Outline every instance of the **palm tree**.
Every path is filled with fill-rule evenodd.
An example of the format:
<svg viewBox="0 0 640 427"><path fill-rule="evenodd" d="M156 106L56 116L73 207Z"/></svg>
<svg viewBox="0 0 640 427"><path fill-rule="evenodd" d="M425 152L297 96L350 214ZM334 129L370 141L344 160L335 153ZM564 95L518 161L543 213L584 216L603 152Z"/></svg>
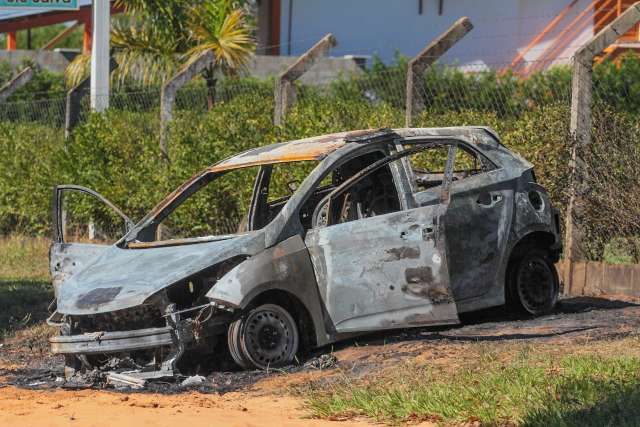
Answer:
<svg viewBox="0 0 640 427"><path fill-rule="evenodd" d="M241 9L233 8L230 0L216 1L205 1L198 7L191 9L189 24L192 35L193 46L187 51L185 56L187 65L199 58L204 52L210 50L214 53L215 61L203 73L208 89L208 107L212 107L215 97L215 74L218 69L225 74L234 74L245 65L255 49L255 42L251 35L249 27L245 19L245 12ZM224 7L220 7L219 3L224 3Z"/></svg>
<svg viewBox="0 0 640 427"><path fill-rule="evenodd" d="M124 7L126 14L114 19L111 37L113 56L118 65L112 76L115 83L121 85L131 82L146 86L161 85L181 68L189 65L204 52L210 50L214 53L215 60L202 74L207 84L209 106L213 105L215 95L216 73L233 74L243 67L252 55L255 47L249 15L240 2L231 0L203 0L188 2L184 0L116 0L117 5ZM78 55L66 70L67 85L74 86L88 75L88 55Z"/></svg>

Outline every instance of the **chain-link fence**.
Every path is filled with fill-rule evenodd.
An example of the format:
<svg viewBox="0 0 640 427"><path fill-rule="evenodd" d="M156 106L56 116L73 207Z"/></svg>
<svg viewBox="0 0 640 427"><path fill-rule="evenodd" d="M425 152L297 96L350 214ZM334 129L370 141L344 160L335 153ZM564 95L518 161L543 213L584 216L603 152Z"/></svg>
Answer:
<svg viewBox="0 0 640 427"><path fill-rule="evenodd" d="M412 119L413 126L487 125L496 129L506 145L522 154L535 164L541 183L548 188L556 205L564 212L567 198L569 154L573 141L569 133L571 94L571 70L569 66L558 66L523 77L508 70L504 63L462 68L440 64L429 67L420 80L417 103L421 106ZM585 216L589 258L634 262L640 261L640 201L636 189L640 181L640 84L640 61L635 55L597 66L594 71L592 143L584 152L587 210ZM381 66L339 78L327 85L317 86L296 83L296 102L289 112L292 117L303 115L320 123L306 129L300 125L286 135L305 136L307 132L319 133L363 126L401 127L405 124L406 98L406 66L401 65ZM178 91L174 107L177 117L182 113L201 115L217 114L237 102L261 106L260 117L266 122L273 114L275 80L259 80L252 78L226 78L213 82L195 81ZM50 99L25 102L8 102L0 104L0 123L36 124L59 129L64 128L67 105L65 97L59 96ZM159 121L161 92L158 87L133 90L115 89L110 97L110 111L147 114L149 124ZM89 98L87 94L81 101L80 125L89 118ZM247 117L225 117L227 126L245 126ZM570 58L561 58L561 62L570 63ZM289 126L286 116L283 126Z"/></svg>
<svg viewBox="0 0 640 427"><path fill-rule="evenodd" d="M454 66L436 65L429 68L422 78L418 93L423 110L435 113L467 110L495 112L498 116L517 116L528 109L556 102L570 103L570 74L566 68L539 73L528 79L521 78L509 72L491 71L486 65L461 69ZM394 108L403 114L406 106L406 66L398 65L381 70L369 71L339 78L327 85L318 86L296 83L297 103L313 102L320 98L360 100L364 103ZM219 102L228 102L239 95L248 94L273 99L275 79L259 80L251 78L218 79L209 85L204 82L189 85L178 91L175 103L175 110L206 111ZM52 98L34 101L19 101L0 103L0 121L47 123L52 126L63 126L67 107L66 99L61 93ZM110 108L116 110L144 112L155 111L160 107L161 88L146 88L133 90L117 89L110 96ZM89 97L86 93L81 103L81 123L89 110ZM491 68L500 69L503 64L491 64Z"/></svg>

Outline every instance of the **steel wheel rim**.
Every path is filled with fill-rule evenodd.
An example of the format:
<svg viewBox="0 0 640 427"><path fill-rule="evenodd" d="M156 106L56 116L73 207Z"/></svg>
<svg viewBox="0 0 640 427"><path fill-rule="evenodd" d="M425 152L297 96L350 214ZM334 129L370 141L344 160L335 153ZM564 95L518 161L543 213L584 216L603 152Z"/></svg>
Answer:
<svg viewBox="0 0 640 427"><path fill-rule="evenodd" d="M553 274L545 260L539 257L535 257L526 260L519 266L517 274L518 293L521 301L525 309L533 314L542 310L547 309L553 305L555 289L555 283Z"/></svg>
<svg viewBox="0 0 640 427"><path fill-rule="evenodd" d="M246 369L250 367L250 363L249 365L243 356L241 348L241 336L240 338L241 325L239 321L235 321L230 327L228 338L228 345L229 351L232 357L237 364L242 368Z"/></svg>
<svg viewBox="0 0 640 427"><path fill-rule="evenodd" d="M272 366L279 366L290 361L292 351L295 351L295 338L293 328L288 318L284 315L276 310L267 309L253 312L249 315L245 321L243 343L246 355L256 367L266 368Z"/></svg>

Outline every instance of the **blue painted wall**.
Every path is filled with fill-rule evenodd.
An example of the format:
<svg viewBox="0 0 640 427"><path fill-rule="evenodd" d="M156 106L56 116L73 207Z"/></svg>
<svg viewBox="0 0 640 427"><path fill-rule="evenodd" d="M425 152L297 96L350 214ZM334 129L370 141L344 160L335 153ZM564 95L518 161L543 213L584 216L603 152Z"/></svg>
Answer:
<svg viewBox="0 0 640 427"><path fill-rule="evenodd" d="M521 48L526 46L571 0L443 0L443 15L438 14L439 0L423 0L423 13L419 14L419 0L282 0L281 31L281 55L299 55L330 31L337 37L339 46L331 52L336 56L350 54L377 55L387 62L393 60L396 50L407 56L413 56L429 41L445 30L461 16L468 16L476 27L443 58L444 62L470 66L470 68L499 67L510 62ZM589 38L594 30L590 26L578 35L566 51L559 55L561 60L571 56L572 51ZM580 0L564 20L565 25L590 4L590 0ZM557 33L552 33L526 56L533 61ZM292 10L291 19L291 44L289 49L289 15L290 5Z"/></svg>

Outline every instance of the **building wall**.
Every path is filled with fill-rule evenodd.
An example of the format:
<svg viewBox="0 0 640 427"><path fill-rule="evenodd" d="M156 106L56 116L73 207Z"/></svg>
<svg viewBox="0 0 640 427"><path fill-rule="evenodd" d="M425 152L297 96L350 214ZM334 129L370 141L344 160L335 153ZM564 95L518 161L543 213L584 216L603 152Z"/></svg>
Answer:
<svg viewBox="0 0 640 427"><path fill-rule="evenodd" d="M0 50L0 61L7 61L14 67L20 67L25 59L33 61L41 67L50 71L57 73L63 73L70 61L74 58L77 53L64 53L53 51L18 50L12 51Z"/></svg>
<svg viewBox="0 0 640 427"><path fill-rule="evenodd" d="M257 3L256 12L256 19L257 23L256 36L257 42L256 53L263 55L267 53L266 50L269 45L270 17L270 6L269 2L264 0Z"/></svg>
<svg viewBox="0 0 640 427"><path fill-rule="evenodd" d="M313 66L300 78L300 82L305 84L326 85L341 77L356 75L362 73L362 70L354 60L346 58L319 58ZM261 79L266 79L280 74L296 61L298 57L256 55L247 65L245 73L251 76Z"/></svg>
<svg viewBox="0 0 640 427"><path fill-rule="evenodd" d="M343 58L319 58L311 69L301 77L300 81L305 84L326 85L340 77L362 73L362 70L353 59ZM0 50L0 62L5 60L15 67L20 67L24 59L30 59L43 68L56 73L63 73L66 67L75 55L52 51L29 51L25 50L7 51ZM278 75L294 63L297 57L255 55L249 62L244 70L244 74L261 79L267 79Z"/></svg>
<svg viewBox="0 0 640 427"><path fill-rule="evenodd" d="M422 0L423 10L419 15L420 0L281 0L281 55L298 55L302 53L328 32L332 32L338 40L338 47L332 51L332 55L378 55L385 61L392 61L397 51L408 56L413 56L429 41L445 30L460 17L468 16L475 27L467 37L449 51L443 61L478 67L498 67L507 64L561 11L569 4L572 0L442 0L442 16L438 12L440 0ZM593 35L593 24L591 20L589 26L574 37L570 46L557 56L562 60ZM590 4L592 0L578 0L562 23L566 25ZM553 33L530 51L525 59L534 61L558 32ZM289 28L289 11L291 11L291 25Z"/></svg>

